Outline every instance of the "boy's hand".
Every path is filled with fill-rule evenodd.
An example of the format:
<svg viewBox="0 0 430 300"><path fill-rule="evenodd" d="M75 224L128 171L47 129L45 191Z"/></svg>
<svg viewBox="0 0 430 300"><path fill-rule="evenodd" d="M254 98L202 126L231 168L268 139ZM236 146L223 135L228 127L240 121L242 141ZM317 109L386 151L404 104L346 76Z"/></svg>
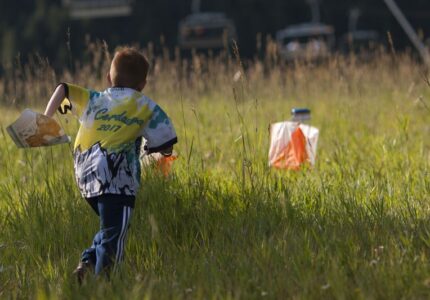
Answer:
<svg viewBox="0 0 430 300"><path fill-rule="evenodd" d="M170 152L170 154L166 155L159 152L154 153L145 155L140 158L142 165L146 167L153 167L157 170L161 172L164 176L168 176L170 172L173 163L177 158L177 154L173 151L173 147L171 147ZM169 151L163 150L164 154L165 153Z"/></svg>
<svg viewBox="0 0 430 300"><path fill-rule="evenodd" d="M173 152L173 146L169 146L171 147L164 149L159 152L161 154L164 156L171 156Z"/></svg>

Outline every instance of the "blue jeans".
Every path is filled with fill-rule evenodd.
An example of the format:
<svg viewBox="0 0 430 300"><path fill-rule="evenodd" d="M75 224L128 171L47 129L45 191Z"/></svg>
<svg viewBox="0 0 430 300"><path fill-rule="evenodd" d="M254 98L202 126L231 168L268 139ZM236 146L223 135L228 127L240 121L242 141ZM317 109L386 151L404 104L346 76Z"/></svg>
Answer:
<svg viewBox="0 0 430 300"><path fill-rule="evenodd" d="M123 259L124 251L124 247L130 219L134 205L135 196L127 196L110 194L107 194L96 197L86 199L91 206L100 218L100 230L94 237L92 246L82 253L81 260L83 262L92 264L95 268L95 274L97 275L103 272L109 273L112 267L118 265Z"/></svg>

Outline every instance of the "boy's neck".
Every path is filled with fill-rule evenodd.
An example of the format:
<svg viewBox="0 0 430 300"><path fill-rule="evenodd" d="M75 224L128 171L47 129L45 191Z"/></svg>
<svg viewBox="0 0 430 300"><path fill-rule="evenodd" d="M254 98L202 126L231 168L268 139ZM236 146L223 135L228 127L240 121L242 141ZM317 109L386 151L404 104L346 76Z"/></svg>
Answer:
<svg viewBox="0 0 430 300"><path fill-rule="evenodd" d="M135 88L123 86L112 86L109 88L119 89L123 89L127 88L128 89L132 89L139 92L143 92L142 91Z"/></svg>

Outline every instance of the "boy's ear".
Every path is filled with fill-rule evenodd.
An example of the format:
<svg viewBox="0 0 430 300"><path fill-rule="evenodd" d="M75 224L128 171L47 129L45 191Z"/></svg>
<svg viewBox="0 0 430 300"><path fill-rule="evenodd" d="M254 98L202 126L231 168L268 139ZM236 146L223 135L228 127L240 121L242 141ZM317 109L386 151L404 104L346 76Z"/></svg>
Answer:
<svg viewBox="0 0 430 300"><path fill-rule="evenodd" d="M147 81L145 80L139 84L138 88L141 92L143 90L146 85Z"/></svg>
<svg viewBox="0 0 430 300"><path fill-rule="evenodd" d="M110 87L112 87L112 83L110 73L108 72L106 76L108 82Z"/></svg>

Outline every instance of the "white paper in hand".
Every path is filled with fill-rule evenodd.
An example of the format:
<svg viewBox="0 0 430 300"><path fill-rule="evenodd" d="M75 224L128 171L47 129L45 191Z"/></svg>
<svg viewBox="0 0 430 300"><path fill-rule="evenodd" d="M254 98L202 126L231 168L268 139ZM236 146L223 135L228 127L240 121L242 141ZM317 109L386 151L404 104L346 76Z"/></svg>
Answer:
<svg viewBox="0 0 430 300"><path fill-rule="evenodd" d="M64 132L63 128L54 119L39 113L37 113L29 109L25 109L18 119L7 128L7 131L16 145L20 148L39 147L56 145L70 142L70 138Z"/></svg>

